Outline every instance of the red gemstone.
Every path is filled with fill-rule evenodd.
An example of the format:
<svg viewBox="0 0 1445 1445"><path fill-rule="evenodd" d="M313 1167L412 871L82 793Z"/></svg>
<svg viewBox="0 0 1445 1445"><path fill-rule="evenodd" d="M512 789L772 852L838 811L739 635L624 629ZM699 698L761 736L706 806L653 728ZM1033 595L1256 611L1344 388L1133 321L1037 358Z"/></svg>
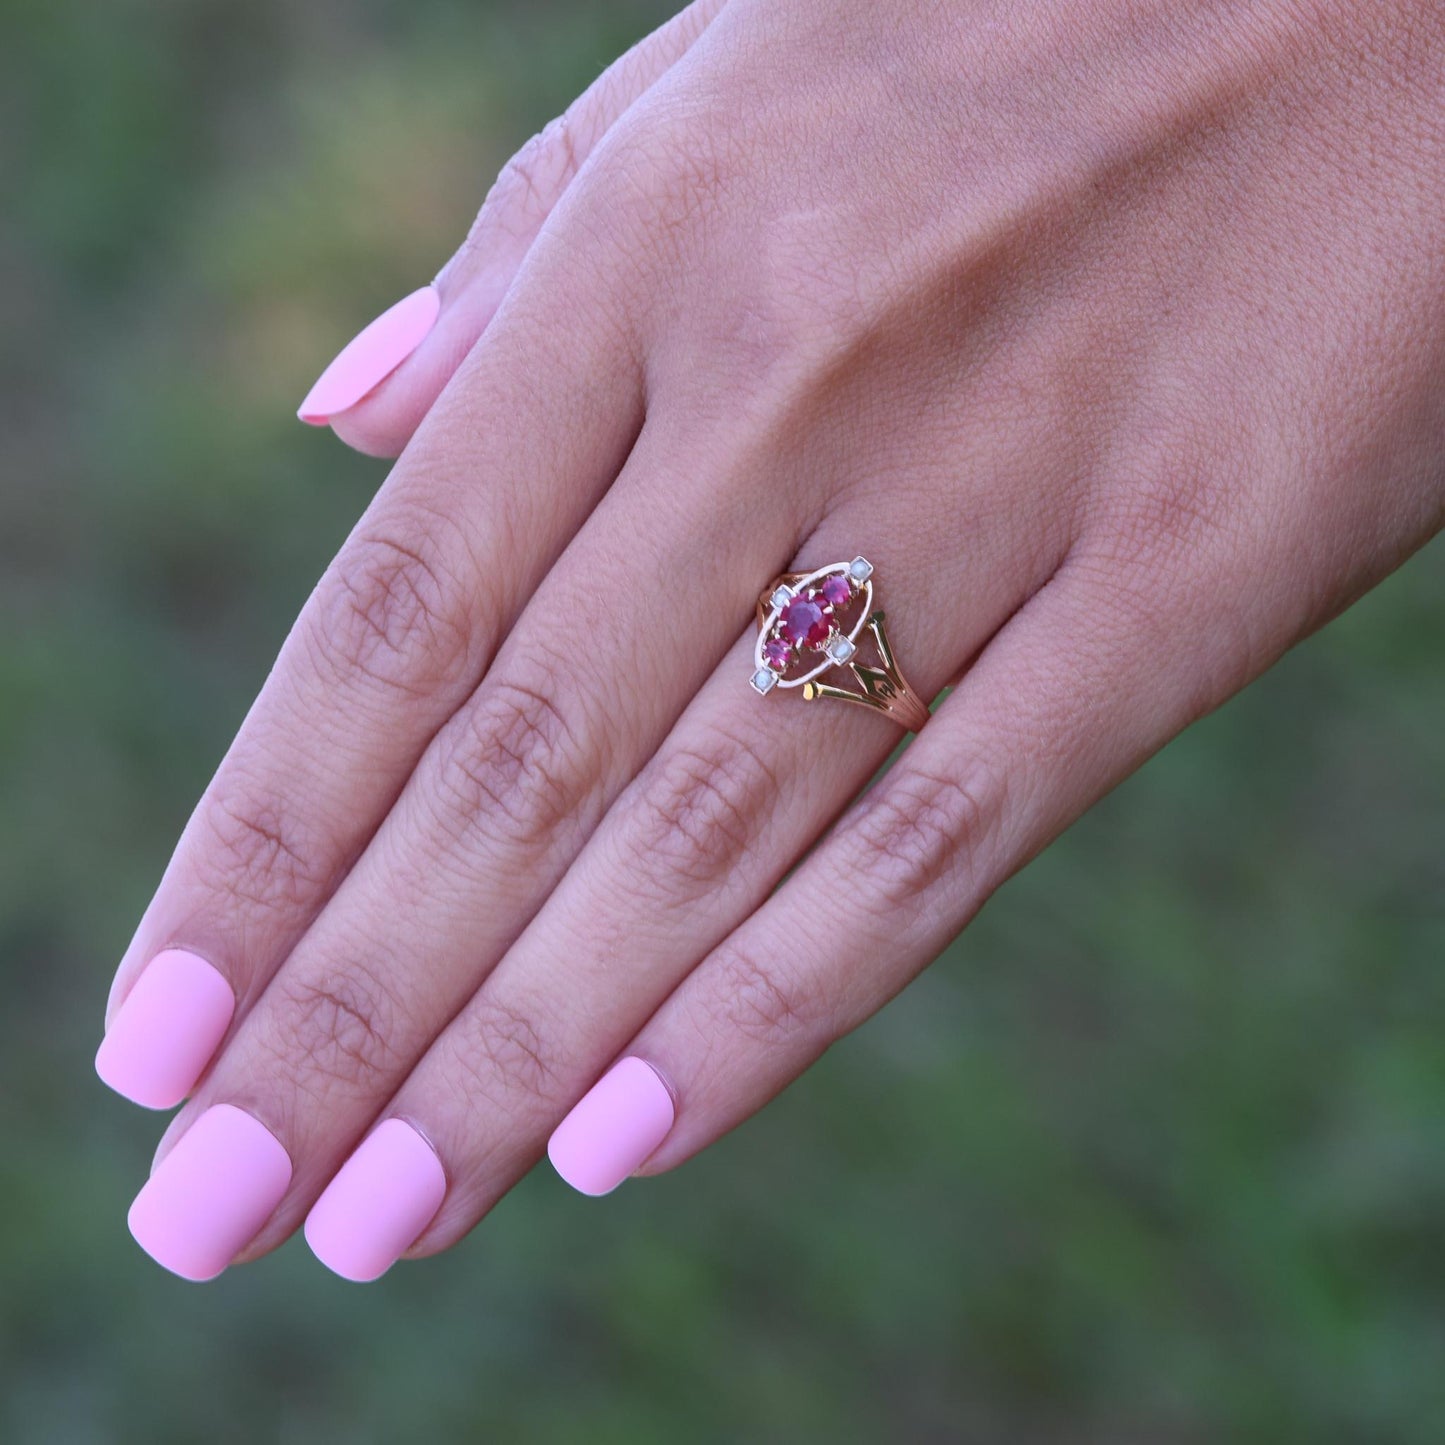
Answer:
<svg viewBox="0 0 1445 1445"><path fill-rule="evenodd" d="M783 636L795 645L818 649L825 643L831 630L831 612L815 594L799 594L784 607L780 617L780 626Z"/></svg>
<svg viewBox="0 0 1445 1445"><path fill-rule="evenodd" d="M764 660L768 666L776 670L780 670L786 666L791 650L788 643L777 637L772 637L765 642L762 649Z"/></svg>
<svg viewBox="0 0 1445 1445"><path fill-rule="evenodd" d="M847 577L840 573L833 573L824 578L819 589L824 600L830 607L839 607L847 604L851 591Z"/></svg>

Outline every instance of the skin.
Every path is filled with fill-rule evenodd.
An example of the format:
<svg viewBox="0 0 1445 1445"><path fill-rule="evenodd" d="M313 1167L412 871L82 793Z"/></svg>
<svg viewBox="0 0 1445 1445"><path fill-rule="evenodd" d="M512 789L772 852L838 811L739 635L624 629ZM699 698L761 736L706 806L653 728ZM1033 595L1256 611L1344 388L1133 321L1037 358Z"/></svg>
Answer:
<svg viewBox="0 0 1445 1445"><path fill-rule="evenodd" d="M638 1053L668 1078L678 1121L643 1173L669 1170L743 1120L925 968L1001 882L1183 727L1231 695L1421 546L1445 521L1445 18L1434 0L1288 0L1180 5L1175 1L730 0L693 6L622 59L507 167L440 281L442 320L412 358L333 427L352 446L400 460L313 595L188 827L120 970L111 1009L162 945L190 946L224 969L240 997L232 1032L160 1152L208 1105L230 1101L260 1117L292 1154L293 1185L247 1257L283 1241L373 1122L396 1114L417 1124L444 1161L449 1192L414 1255L453 1245L538 1158L553 1127L617 1056ZM897 654L922 694L961 679L893 769L860 798L899 730L866 710L749 690L755 596L772 575L852 557L871 558Z"/></svg>

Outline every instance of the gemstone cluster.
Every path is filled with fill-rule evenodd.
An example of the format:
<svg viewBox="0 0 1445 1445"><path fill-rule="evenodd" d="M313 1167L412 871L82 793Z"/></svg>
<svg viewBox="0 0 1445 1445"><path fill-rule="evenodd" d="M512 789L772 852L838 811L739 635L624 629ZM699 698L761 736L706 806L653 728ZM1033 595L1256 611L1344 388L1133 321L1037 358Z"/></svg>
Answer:
<svg viewBox="0 0 1445 1445"><path fill-rule="evenodd" d="M750 679L752 687L764 694L777 684L794 660L809 653L820 654L835 666L849 662L857 650L852 640L840 630L839 619L871 577L872 565L859 556L845 567L830 571L798 590L780 584L768 599L777 618L759 645L761 664Z"/></svg>

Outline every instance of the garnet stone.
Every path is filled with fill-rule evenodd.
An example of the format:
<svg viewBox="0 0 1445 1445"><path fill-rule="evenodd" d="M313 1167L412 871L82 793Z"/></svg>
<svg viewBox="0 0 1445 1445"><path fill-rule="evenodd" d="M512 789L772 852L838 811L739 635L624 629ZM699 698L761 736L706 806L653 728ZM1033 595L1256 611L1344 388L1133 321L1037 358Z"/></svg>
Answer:
<svg viewBox="0 0 1445 1445"><path fill-rule="evenodd" d="M815 650L824 645L831 631L831 609L815 593L797 595L782 611L779 623L783 637L797 646L805 646Z"/></svg>
<svg viewBox="0 0 1445 1445"><path fill-rule="evenodd" d="M846 604L851 594L850 584L842 573L833 573L824 578L819 589L823 600L831 607L837 608Z"/></svg>
<svg viewBox="0 0 1445 1445"><path fill-rule="evenodd" d="M762 651L765 662L774 669L781 669L786 666L791 650L788 643L778 637L771 637L763 645Z"/></svg>

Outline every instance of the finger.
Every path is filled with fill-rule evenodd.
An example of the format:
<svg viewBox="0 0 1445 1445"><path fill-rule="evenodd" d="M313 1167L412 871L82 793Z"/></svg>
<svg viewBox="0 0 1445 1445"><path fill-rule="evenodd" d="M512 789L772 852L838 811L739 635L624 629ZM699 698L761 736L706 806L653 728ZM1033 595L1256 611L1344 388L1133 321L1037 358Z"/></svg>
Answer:
<svg viewBox="0 0 1445 1445"><path fill-rule="evenodd" d="M432 736L468 696L531 591L616 475L640 426L642 389L626 324L608 308L619 306L601 245L538 257L489 346L466 363L465 401L438 407L322 579L296 623L265 686L191 819L117 974L97 1069L118 1092L152 1107L170 1107L189 1090L231 1020L227 989L242 1014L310 923L384 817ZM170 956L126 1007L136 977L164 949Z"/></svg>
<svg viewBox="0 0 1445 1445"><path fill-rule="evenodd" d="M342 350L314 384L297 414L312 425L329 425L350 447L375 456L398 456L465 357L494 317L539 233L581 167L616 120L685 54L722 6L725 0L696 0L616 60L563 112L515 153L493 184L464 242L433 282L379 317Z"/></svg>
<svg viewBox="0 0 1445 1445"><path fill-rule="evenodd" d="M622 474L533 597L476 692L439 733L371 844L290 955L163 1141L148 1197L165 1188L171 1146L217 1106L236 1107L269 1131L294 1167L286 1196L250 1254L284 1239L408 1070L526 925L617 792L632 778L736 633L753 605L754 579L788 555L796 527L776 489L777 518L762 515L738 481L755 466L750 456L645 429ZM162 1263L185 1272L195 1257L164 1237L142 1238ZM738 476L700 471L698 456L727 455ZM737 537L737 549L724 553L712 540L724 532Z"/></svg>
<svg viewBox="0 0 1445 1445"><path fill-rule="evenodd" d="M740 641L606 820L528 929L422 1060L385 1112L414 1126L431 1145L450 1183L444 1207L418 1248L440 1249L464 1233L535 1158L562 1113L691 966L759 903L784 871L897 742L897 726L862 709L817 712L761 702L748 688L752 642ZM949 674L961 649L976 646L1033 582L1033 559L1021 555L975 584L975 607L934 631L902 627L925 690ZM364 1143L359 1165L329 1189L307 1231L315 1249L330 1266L353 1276L387 1265L396 1235L380 1226L371 1246L337 1221L359 1221L355 1179L369 1176L370 1149ZM919 548L917 571L943 587L993 548L986 526L973 538L974 553ZM828 727L827 768L820 768L819 727ZM903 604L910 592L900 579L892 595ZM427 1198L436 1170L426 1170Z"/></svg>
<svg viewBox="0 0 1445 1445"><path fill-rule="evenodd" d="M901 759L842 820L782 888L693 971L621 1053L635 1063L618 1080L609 1074L570 1114L552 1140L552 1158L563 1176L587 1192L604 1192L635 1172L654 1174L673 1168L747 1118L808 1067L829 1044L867 1019L933 959L1004 880L1203 709L1200 658L1161 652L1162 634L1126 586L1104 593L1084 566L1068 564L999 634ZM661 1120L655 1081L664 1079L673 1110Z"/></svg>

